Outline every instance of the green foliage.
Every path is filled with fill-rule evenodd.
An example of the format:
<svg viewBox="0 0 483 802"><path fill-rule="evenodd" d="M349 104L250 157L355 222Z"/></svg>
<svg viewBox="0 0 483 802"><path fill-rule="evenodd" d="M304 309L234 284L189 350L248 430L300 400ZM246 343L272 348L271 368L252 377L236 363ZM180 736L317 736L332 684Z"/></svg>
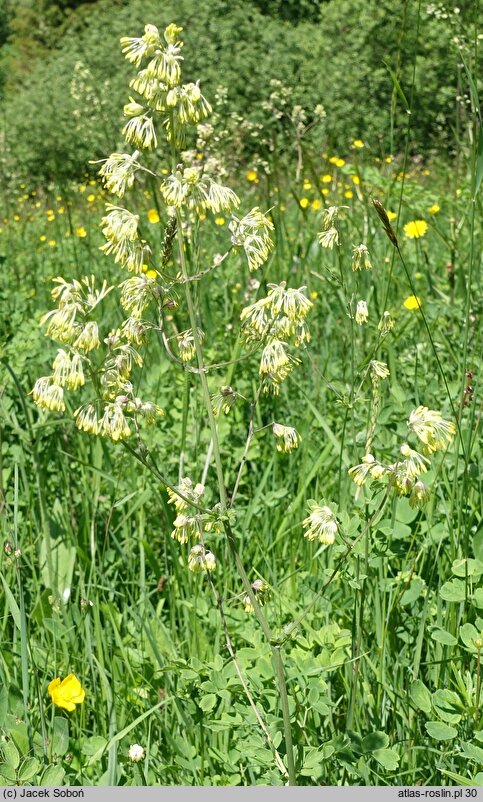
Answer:
<svg viewBox="0 0 483 802"><path fill-rule="evenodd" d="M239 0L219 0L194 8L192 0L183 0L163 6L165 18L179 19L185 27L186 47L192 46L193 58L189 61L194 75L202 74L205 94L213 100L218 83L226 86L229 109L251 122L265 125L264 101L268 100L271 77L293 88L293 104L301 104L311 115L317 103L325 106L329 143L340 152L346 152L353 139L361 137L382 153L399 151L404 140L408 116L394 79L407 100L411 92L413 62L417 58L411 122L411 149L420 153L455 147L455 138L468 122L466 83L462 78L455 36L465 49L464 23L472 14L471 6L446 19L428 17L424 8L418 21L416 4L354 0L333 0L320 6L320 22L311 22L298 2L300 20L282 21L271 3L271 17ZM17 10L14 25L21 28L13 43L18 56L11 59L10 98L6 108L7 174L26 177L34 183L57 177L81 176L89 159L102 154L116 142L128 71L119 59L119 36L138 34L147 19L156 20L160 10L156 2L100 0L91 11L88 3L70 14L61 28L52 24L57 46L47 58L45 51L35 60L40 43L34 17L21 21L21 13L33 15L33 9ZM246 134L242 150L245 158L256 150L256 140ZM283 3L279 14L293 16L289 4ZM455 95L460 96L455 117ZM28 64L22 53L29 53Z"/></svg>

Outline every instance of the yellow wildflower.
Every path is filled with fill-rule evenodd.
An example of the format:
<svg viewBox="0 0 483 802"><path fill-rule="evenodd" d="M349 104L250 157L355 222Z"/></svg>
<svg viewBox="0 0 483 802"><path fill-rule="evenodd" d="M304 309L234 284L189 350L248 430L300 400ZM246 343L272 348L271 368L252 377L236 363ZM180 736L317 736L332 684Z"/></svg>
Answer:
<svg viewBox="0 0 483 802"><path fill-rule="evenodd" d="M76 228L76 234L79 238L83 238L87 236L87 232L84 226L80 226Z"/></svg>
<svg viewBox="0 0 483 802"><path fill-rule="evenodd" d="M311 205L312 209L313 209L316 211L320 210L322 204L321 203L320 199L316 199L312 201Z"/></svg>
<svg viewBox="0 0 483 802"><path fill-rule="evenodd" d="M75 709L76 704L81 704L85 698L85 692L76 676L71 673L65 679L61 681L59 677L51 681L48 687L48 691L54 704L59 707L71 712Z"/></svg>
<svg viewBox="0 0 483 802"><path fill-rule="evenodd" d="M423 220L415 220L407 223L404 227L404 234L409 238L419 238L425 235L428 228L428 224Z"/></svg>
<svg viewBox="0 0 483 802"><path fill-rule="evenodd" d="M344 193L344 197L348 199L354 198L353 197L353 192L350 190L346 190Z"/></svg>
<svg viewBox="0 0 483 802"><path fill-rule="evenodd" d="M49 239L48 245L53 248L54 247L56 246L56 240L52 239L50 241Z"/></svg>
<svg viewBox="0 0 483 802"><path fill-rule="evenodd" d="M358 175L354 175L351 177L354 185L360 185L360 179Z"/></svg>
<svg viewBox="0 0 483 802"><path fill-rule="evenodd" d="M328 174L325 174L321 176L321 179L320 179L322 183L331 183L332 181L332 175Z"/></svg>
<svg viewBox="0 0 483 802"><path fill-rule="evenodd" d="M387 210L387 216L389 220L390 221L394 221L392 220L396 219L397 215L395 212Z"/></svg>
<svg viewBox="0 0 483 802"><path fill-rule="evenodd" d="M304 197L302 197L299 201L300 206L304 209L308 207L310 202L308 198Z"/></svg>
<svg viewBox="0 0 483 802"><path fill-rule="evenodd" d="M87 197L87 201L90 203L94 202L96 198L97 197L93 194L89 194Z"/></svg>
<svg viewBox="0 0 483 802"><path fill-rule="evenodd" d="M216 225L220 226L224 225L225 221L225 218L221 216L219 216L215 218L214 221Z"/></svg>
<svg viewBox="0 0 483 802"><path fill-rule="evenodd" d="M352 142L353 147L359 149L364 148L364 143L361 139L357 139Z"/></svg>
<svg viewBox="0 0 483 802"><path fill-rule="evenodd" d="M254 170L250 170L246 173L246 177L249 182L253 182L254 183L258 182L258 175L256 171Z"/></svg>
<svg viewBox="0 0 483 802"><path fill-rule="evenodd" d="M403 305L405 308L411 311L415 310L421 307L421 300L418 296L411 295L404 300Z"/></svg>
<svg viewBox="0 0 483 802"><path fill-rule="evenodd" d="M153 208L148 211L147 215L149 223L154 224L159 223L160 219L158 212L156 209Z"/></svg>
<svg viewBox="0 0 483 802"><path fill-rule="evenodd" d="M333 164L338 167L343 167L345 164L345 160L341 158L334 156L329 159L329 163Z"/></svg>
<svg viewBox="0 0 483 802"><path fill-rule="evenodd" d="M440 208L439 204L435 203L428 209L429 213L433 215L437 214L440 210Z"/></svg>

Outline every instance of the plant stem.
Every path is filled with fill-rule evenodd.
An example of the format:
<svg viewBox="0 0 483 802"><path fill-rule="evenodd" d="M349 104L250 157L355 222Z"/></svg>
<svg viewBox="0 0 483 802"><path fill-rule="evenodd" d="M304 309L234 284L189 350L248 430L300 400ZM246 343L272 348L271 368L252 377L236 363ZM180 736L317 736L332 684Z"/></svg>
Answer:
<svg viewBox="0 0 483 802"><path fill-rule="evenodd" d="M288 696L283 663L280 652L280 646L274 642L274 637L267 620L257 600L239 555L234 534L228 522L224 521L224 525L229 547L246 591L252 603L255 615L271 647L276 681L278 688L282 710L289 779L289 785L297 785L296 780ZM211 398L206 374L204 367L202 349L198 329L195 308L185 252L184 243L181 212L177 210L177 224L180 260L188 311L197 360L204 403L206 408L211 435L217 476L220 499L221 513L227 512L227 497L216 422L212 407Z"/></svg>

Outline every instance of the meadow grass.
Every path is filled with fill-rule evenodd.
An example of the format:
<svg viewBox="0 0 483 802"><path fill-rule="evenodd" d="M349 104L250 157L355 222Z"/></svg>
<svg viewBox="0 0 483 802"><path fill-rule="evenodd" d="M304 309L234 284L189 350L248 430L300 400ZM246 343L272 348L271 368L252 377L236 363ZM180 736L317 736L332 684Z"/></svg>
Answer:
<svg viewBox="0 0 483 802"><path fill-rule="evenodd" d="M480 218L478 144L473 134L456 174L441 159L427 165L408 155L373 154L368 143L356 142L347 154L307 149L296 165L274 154L269 175L248 163L229 182L243 198L243 207L270 210L275 248L259 270L249 274L242 251L193 284L192 300L204 328L203 359L220 367L199 376L168 358L161 336L151 338L139 377L145 395L166 413L142 438L116 443L78 431L72 416L77 401L68 401L65 415L37 410L30 394L37 378L48 373L56 349L37 324L51 306L51 279L92 275L116 284L118 268L98 250L104 241L98 227L109 197L92 170L83 183L33 193L21 186L9 197L0 235L3 262L0 289L5 312L2 326L0 518L4 543L0 566L3 587L0 722L4 736L0 778L3 783L180 785L313 784L483 784L480 655L483 644L483 545L477 385L481 353ZM239 319L243 308L266 295L268 284L284 281L288 287L304 287L313 307L308 318L312 339L297 350L301 361L276 396L259 394L259 352L238 362L253 346L241 344ZM206 396L230 384L240 397L230 412L216 419L222 477L229 501L236 485L235 515L224 528L234 532L236 557L229 538L219 532L209 541L218 565L209 575L187 571L189 547L172 539L174 513L163 477L174 487L187 475L207 486L202 505L211 509L220 499ZM384 464L397 460L410 412L420 406L440 411L457 426L454 440L433 456L424 480L431 491L423 510L378 482L357 487L347 472L371 449ZM230 246L229 213L206 213L201 233L167 263L171 270L202 271ZM158 182L146 179L131 200L154 253L161 250L167 217ZM311 501L332 507L339 529L332 545L303 537ZM74 672L87 695L71 714L54 707L46 691L49 682ZM299 448L287 454L277 450L272 423L294 426L301 437ZM189 325L180 285L176 307L166 309L165 330L177 334ZM328 250L320 244L324 212L336 206L339 244ZM246 594L237 554L251 582L264 581L263 608ZM365 242L373 268L352 271L353 248ZM398 247L388 237L372 203L374 197L389 211ZM111 304L101 321L105 332L121 324L120 310ZM390 377L371 382L372 360L386 363ZM356 305L367 302L368 321L356 321ZM387 310L395 327L386 332L378 326ZM132 744L143 746L143 760L129 759ZM428 226L420 237L409 224L423 220ZM278 677L272 654L278 654L285 678ZM268 640L256 617L260 614L271 632ZM286 683L287 710L279 702ZM474 135L480 123L474 106Z"/></svg>

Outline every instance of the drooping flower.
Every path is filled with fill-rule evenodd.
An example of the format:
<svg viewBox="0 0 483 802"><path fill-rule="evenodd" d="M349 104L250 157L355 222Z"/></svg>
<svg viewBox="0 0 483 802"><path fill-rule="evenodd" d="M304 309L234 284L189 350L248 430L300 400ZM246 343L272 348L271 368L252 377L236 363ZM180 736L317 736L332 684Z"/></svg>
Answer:
<svg viewBox="0 0 483 802"><path fill-rule="evenodd" d="M71 673L66 678L62 680L58 677L51 681L48 686L48 691L54 704L58 707L65 709L70 712L74 711L77 704L81 704L85 698L85 690L83 689L79 680L75 675Z"/></svg>
<svg viewBox="0 0 483 802"><path fill-rule="evenodd" d="M273 433L277 439L277 450L284 453L288 453L297 448L301 441L301 437L295 429L291 427L288 427L278 423L274 423L272 429Z"/></svg>
<svg viewBox="0 0 483 802"><path fill-rule="evenodd" d="M352 264L352 270L355 271L363 269L371 269L372 267L367 246L365 244L361 244L353 247Z"/></svg>
<svg viewBox="0 0 483 802"><path fill-rule="evenodd" d="M409 414L408 427L416 434L424 445L428 454L446 448L453 438L456 431L456 427L454 423L450 421L446 421L438 411L430 410L426 407L420 406Z"/></svg>
<svg viewBox="0 0 483 802"><path fill-rule="evenodd" d="M334 542L337 531L337 520L335 515L331 508L325 505L321 506L313 503L310 506L311 511L309 515L303 522L303 527L307 530L303 535L310 540L318 539L321 544L329 545Z"/></svg>
<svg viewBox="0 0 483 802"><path fill-rule="evenodd" d="M188 569L195 573L214 571L216 567L216 559L213 553L205 549L203 545L199 544L191 548L191 550L188 558Z"/></svg>
<svg viewBox="0 0 483 802"><path fill-rule="evenodd" d="M364 300L360 300L357 304L355 318L356 323L361 325L367 322L368 318L368 309L367 304Z"/></svg>

